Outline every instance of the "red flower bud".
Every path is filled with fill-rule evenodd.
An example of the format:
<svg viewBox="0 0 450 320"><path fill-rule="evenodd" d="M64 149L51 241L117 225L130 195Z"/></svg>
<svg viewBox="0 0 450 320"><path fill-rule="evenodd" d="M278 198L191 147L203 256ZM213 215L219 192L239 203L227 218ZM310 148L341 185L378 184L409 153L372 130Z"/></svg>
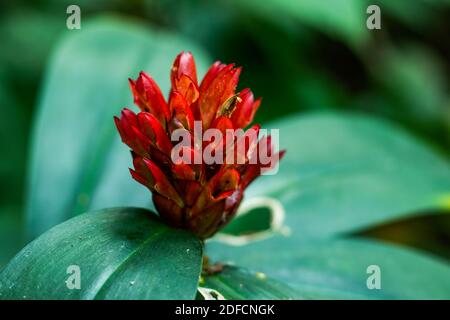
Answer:
<svg viewBox="0 0 450 320"><path fill-rule="evenodd" d="M241 69L232 64L226 65L217 62L210 66L199 87L194 59L190 52L181 52L175 60L170 75L172 87L167 104L156 82L146 73L141 72L137 80L129 80L135 103L142 111L137 114L127 108L123 110L120 118L115 117L115 123L123 142L132 149L133 163L134 169L130 169L132 177L151 191L156 209L162 218L173 226L190 230L201 238L208 238L227 224L235 214L242 199L245 188L261 174L263 168L273 167L285 151L281 152L268 164L262 162L259 158L260 151L264 151L269 157L273 155L271 136L258 137L259 125L254 125L242 135L227 135L230 130L243 129L251 123L261 101L255 98L249 88L235 93ZM197 135L212 127L220 135L221 139L198 139ZM177 141L172 141L170 136L176 132L189 138L188 143L176 149ZM207 149L214 158L222 161L212 163L203 159ZM178 151L179 159L172 158ZM196 127L196 120L201 123Z"/></svg>

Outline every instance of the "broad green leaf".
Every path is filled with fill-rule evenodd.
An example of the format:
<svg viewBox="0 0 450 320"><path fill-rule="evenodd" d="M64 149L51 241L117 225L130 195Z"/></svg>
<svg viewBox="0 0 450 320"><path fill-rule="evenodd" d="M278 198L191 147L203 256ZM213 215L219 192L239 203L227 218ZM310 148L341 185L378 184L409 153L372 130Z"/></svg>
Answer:
<svg viewBox="0 0 450 320"><path fill-rule="evenodd" d="M237 216L232 220L230 224L220 231L221 233L233 235L238 236L243 236L266 231L271 229L271 212L269 208L265 207L261 207L250 210L251 211L241 216Z"/></svg>
<svg viewBox="0 0 450 320"><path fill-rule="evenodd" d="M202 243L188 232L172 229L161 223L153 213L144 209L118 208L83 214L53 228L25 247L5 268L0 274L0 299L195 299L202 261ZM71 271L70 266L79 266L80 275L80 289L70 289L66 282L76 285L75 279L69 277L78 275L75 271Z"/></svg>
<svg viewBox="0 0 450 320"><path fill-rule="evenodd" d="M262 198L254 197L244 202L240 207L237 214L230 223L215 236L216 240L233 245L242 245L254 241L265 239L279 233L283 234L289 231L284 224L285 214L281 203L274 199L270 198Z"/></svg>
<svg viewBox="0 0 450 320"><path fill-rule="evenodd" d="M318 113L308 115L296 116L271 124L270 128L279 129L280 141L280 148L288 150L281 161L277 174L264 176L257 180L246 193L246 197L261 196L271 197L281 202L286 213L286 226L303 239L314 238L323 238L361 230L380 224L418 214L424 214L436 209L448 210L450 194L450 168L449 163L400 129L388 123L364 115L329 113Z"/></svg>
<svg viewBox="0 0 450 320"><path fill-rule="evenodd" d="M244 10L249 10L263 14L270 19L284 19L287 17L297 19L306 25L310 26L328 34L328 35L342 39L353 45L359 45L366 41L368 36L366 25L366 9L365 2L358 0L324 0L320 1L312 0L269 0L265 1L251 0L245 1L235 1L237 5L241 6Z"/></svg>
<svg viewBox="0 0 450 320"><path fill-rule="evenodd" d="M299 292L303 296L316 299L450 299L450 267L448 263L414 251L361 239L344 239L319 242L302 242L294 237L283 237L279 236L271 239L233 248L213 242L207 244L207 254L215 261L230 262L265 273L279 280L287 283ZM368 279L374 273L367 273L368 267L376 264L380 269L380 279L381 289L368 289L367 283Z"/></svg>
<svg viewBox="0 0 450 320"><path fill-rule="evenodd" d="M232 266L225 266L221 272L208 276L204 276L201 278L199 287L213 289L225 299L248 300L262 300L297 299L301 298L298 293L287 285L275 280L269 278L266 274L259 272L253 272L240 268Z"/></svg>
<svg viewBox="0 0 450 320"><path fill-rule="evenodd" d="M134 105L128 85L128 78L137 76L139 71L144 70L154 77L164 92L168 93L170 67L176 55L183 50L189 50L193 52L201 74L206 68L204 54L189 42L169 34L149 30L139 25L110 18L104 18L90 22L84 22L81 30L68 31L54 52L45 79L33 134L27 211L29 219L30 232L33 237L76 214L89 210L115 206L150 206L150 193L130 178L128 169L131 165L128 148L121 143L113 122L113 116L118 115L123 107Z"/></svg>

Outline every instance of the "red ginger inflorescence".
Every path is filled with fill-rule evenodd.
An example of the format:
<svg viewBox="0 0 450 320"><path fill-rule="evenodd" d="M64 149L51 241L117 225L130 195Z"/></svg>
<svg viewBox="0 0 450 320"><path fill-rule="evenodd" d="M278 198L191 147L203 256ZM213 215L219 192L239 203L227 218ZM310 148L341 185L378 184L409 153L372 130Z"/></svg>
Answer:
<svg viewBox="0 0 450 320"><path fill-rule="evenodd" d="M232 64L226 65L216 61L209 69L199 85L197 81L196 67L192 53L182 52L175 59L170 76L172 87L167 103L157 83L147 74L142 71L136 81L129 79L135 103L142 111L137 114L127 108L123 110L120 119L115 116L115 122L123 142L132 149L134 170L129 169L133 178L151 190L154 204L162 219L173 226L190 230L202 239L210 237L229 222L234 215L243 197L244 190L254 179L260 175L262 168L273 167L284 152L272 154L272 144L270 135L258 139L259 125L252 126L243 135L228 138L225 131L242 129L250 125L262 99L255 99L249 88L235 93L241 69ZM183 154L189 154L195 159L200 154L200 162L173 161L172 152L176 143L171 141L171 134L176 130L183 130L190 135L194 136L195 121L201 121L200 130L217 129L222 133L224 138L219 141L199 141L193 138L191 144L181 149ZM203 159L202 150L208 146L215 152L221 151L221 157L229 159L230 153L235 160L240 157L240 161L224 161L207 165ZM264 149L269 156L277 155L271 163L263 165L258 158L259 149ZM240 139L245 139L244 150L236 148ZM256 131L256 138L248 133Z"/></svg>

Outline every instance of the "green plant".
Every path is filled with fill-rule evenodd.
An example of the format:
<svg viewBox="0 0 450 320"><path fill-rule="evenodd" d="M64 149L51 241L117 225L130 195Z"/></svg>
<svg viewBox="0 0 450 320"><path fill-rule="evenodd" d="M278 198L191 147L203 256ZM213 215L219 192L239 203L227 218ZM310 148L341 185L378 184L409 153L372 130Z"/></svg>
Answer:
<svg viewBox="0 0 450 320"><path fill-rule="evenodd" d="M284 298L450 298L450 285L444 281L450 277L450 268L446 261L414 250L362 238L354 234L369 227L434 210L449 211L450 169L447 161L392 124L356 113L327 111L291 116L268 125L280 129L280 145L288 151L277 175L263 177L248 189L246 197L260 204L241 213L215 238L203 243L192 234L166 226L150 211L133 207L153 208L145 189L132 181L124 168L132 164L113 127L112 117L131 101L125 78L142 70L149 70L167 92L170 80L165 76L174 55L187 48L195 54L200 72L204 73L210 62L206 54L190 42L170 34L145 31L135 24L104 18L83 27L83 32L65 37L53 57L46 77L34 131L27 210L31 237L39 237L23 249L0 273L0 298L119 299L197 298L198 287L212 289L226 298L247 299ZM368 290L366 267L375 264L382 269L382 290ZM66 285L68 265L80 265L82 276L81 290L69 290ZM205 249L212 268L218 263L219 272L202 272Z"/></svg>

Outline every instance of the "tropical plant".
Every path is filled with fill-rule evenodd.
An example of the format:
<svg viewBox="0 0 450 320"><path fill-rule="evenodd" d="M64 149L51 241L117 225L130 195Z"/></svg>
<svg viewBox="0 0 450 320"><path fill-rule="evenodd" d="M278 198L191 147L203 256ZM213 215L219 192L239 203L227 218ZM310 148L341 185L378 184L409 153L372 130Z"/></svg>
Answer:
<svg viewBox="0 0 450 320"><path fill-rule="evenodd" d="M448 298L450 269L445 261L411 249L362 238L355 233L367 228L432 209L447 209L450 186L450 170L447 162L393 124L356 113L320 112L291 116L267 126L280 129L280 145L288 151L276 175L262 177L250 186L239 214L231 223L206 243L190 232L168 226L155 214L147 192L130 178L125 168L130 165L128 155L115 130L111 117L130 101L125 78L141 70L149 70L167 92L170 81L162 76L170 68L170 57L187 48L192 51L202 72L210 61L202 51L187 41L169 34L150 33L133 24L129 25L110 18L103 18L86 26L82 33L68 37L59 44L48 71L34 133L28 210L31 234L39 237L24 248L0 273L0 294L2 298L127 299L195 298L199 288L209 288L226 298L250 299L281 298ZM368 290L366 269L372 265L378 265L382 273L382 290ZM81 272L81 290L71 290L66 287L67 269L71 265L79 265Z"/></svg>

